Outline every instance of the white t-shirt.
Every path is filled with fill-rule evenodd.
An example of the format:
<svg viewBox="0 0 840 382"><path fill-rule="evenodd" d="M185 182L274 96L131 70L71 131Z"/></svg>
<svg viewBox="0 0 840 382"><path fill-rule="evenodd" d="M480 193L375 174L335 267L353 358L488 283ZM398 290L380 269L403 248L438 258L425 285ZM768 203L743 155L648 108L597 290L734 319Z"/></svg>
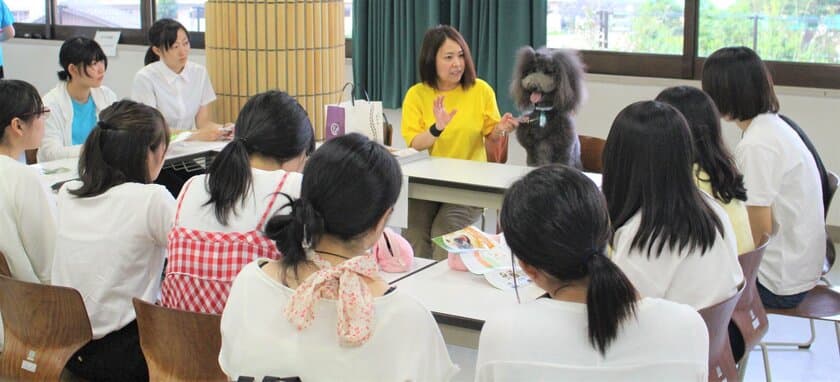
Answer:
<svg viewBox="0 0 840 382"><path fill-rule="evenodd" d="M183 198L179 220L179 225L186 228L210 232L247 232L255 229L271 198L276 191L276 187L286 173L284 170L268 171L252 168L252 188L246 194L244 201L235 203L236 213L229 215L228 226L222 225L216 218L213 205L204 205L211 198L205 186L207 175L199 175L190 179L191 184ZM294 198L299 198L303 175L295 172L290 172L280 192L284 193ZM289 201L283 196L278 194L271 211L275 212Z"/></svg>
<svg viewBox="0 0 840 382"><path fill-rule="evenodd" d="M9 266L12 277L19 280L36 283L50 284L55 238L55 202L51 194L40 180L37 171L5 155L0 155L0 229L0 248ZM0 318L0 351L4 343L4 329Z"/></svg>
<svg viewBox="0 0 840 382"><path fill-rule="evenodd" d="M724 230L723 238L716 230L715 240L711 248L701 256L700 248L671 251L667 243L658 257L655 252L660 240L654 240L653 251L649 257L647 252L630 246L641 224L641 212L637 213L615 232L613 244L612 259L630 280L642 296L662 298L692 306L698 310L718 303L734 295L743 280L743 274L738 259L736 238L727 214L711 197L701 191L704 200L722 223Z"/></svg>
<svg viewBox="0 0 840 382"><path fill-rule="evenodd" d="M174 198L163 186L152 184L126 183L113 187L101 195L85 198L79 198L70 194L67 189L77 189L82 185L78 180L64 184L58 195L58 230L52 275L54 285L68 286L77 289L81 294L91 321L94 340L122 328L136 318L131 299L135 297L154 303L159 292L167 243L167 235L171 228L175 206Z"/></svg>
<svg viewBox="0 0 840 382"><path fill-rule="evenodd" d="M300 331L285 318L284 311L294 291L269 277L260 267L266 260L260 259L244 267L234 282L221 321L222 346L219 358L220 366L230 378L236 379L240 376L251 376L260 381L265 375L281 377L298 376L306 382L329 381L447 381L459 370L451 361L439 330L430 312L412 298L395 290L374 300L374 325L372 337L360 347L341 347L337 333L337 312L335 300L321 300L315 308L315 319L309 327Z"/></svg>
<svg viewBox="0 0 840 382"><path fill-rule="evenodd" d="M776 114L769 113L755 116L735 149L736 163L743 174L748 197L747 206L771 207L773 222L773 236L766 249L758 273L758 278L762 285L777 295L791 295L807 291L813 288L820 277L825 255L825 241L824 212L819 174L813 157L797 134Z"/></svg>
<svg viewBox="0 0 840 382"><path fill-rule="evenodd" d="M13 277L19 280L37 283L50 284L55 238L55 199L39 178L37 171L5 155L0 155L0 204L0 251L4 254Z"/></svg>
<svg viewBox="0 0 840 382"><path fill-rule="evenodd" d="M570 375L569 369L585 369L586 380L663 380L654 373L643 378L639 375L622 375L617 379L610 378L610 369L653 365L654 372L663 365L677 365L669 374L670 380L693 381L707 381L709 335L704 322L697 312L689 306L654 298L644 298L638 302L635 317L626 321L619 328L618 334L603 356L589 343L586 304L541 298L500 312L486 320L480 335L475 381L496 381L579 380L561 378Z"/></svg>
<svg viewBox="0 0 840 382"><path fill-rule="evenodd" d="M141 68L135 76L131 94L131 99L157 108L163 115L170 129L191 130L195 128L195 120L199 108L208 104L215 100L216 96L207 72L204 66L188 61L181 73L174 73L162 60Z"/></svg>

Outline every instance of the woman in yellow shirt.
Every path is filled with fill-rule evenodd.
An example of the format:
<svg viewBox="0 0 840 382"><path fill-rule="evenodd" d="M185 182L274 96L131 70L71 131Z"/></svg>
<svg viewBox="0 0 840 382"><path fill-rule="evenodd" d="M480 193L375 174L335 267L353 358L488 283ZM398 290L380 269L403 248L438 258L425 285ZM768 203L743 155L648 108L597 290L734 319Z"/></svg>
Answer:
<svg viewBox="0 0 840 382"><path fill-rule="evenodd" d="M510 113L500 116L493 89L484 81L477 78L469 48L460 33L451 26L439 25L428 30L421 45L419 67L421 81L410 88L405 96L402 107L402 133L408 146L418 150L427 150L433 156L480 161L486 161L485 139L495 141L516 127L518 122ZM417 256L432 257L431 238L462 228L475 222L480 215L482 209L467 206L416 200L411 199L409 203L409 223L404 235L411 244ZM434 248L434 258L439 259L447 255L441 248Z"/></svg>
<svg viewBox="0 0 840 382"><path fill-rule="evenodd" d="M691 130L695 160L695 179L699 188L713 197L725 210L733 226L737 242L738 253L743 254L755 248L745 202L747 197L742 175L737 168L732 156L723 144L721 134L720 117L715 105L709 96L700 89L687 86L678 86L665 89L657 96L656 100L672 105L684 115Z"/></svg>

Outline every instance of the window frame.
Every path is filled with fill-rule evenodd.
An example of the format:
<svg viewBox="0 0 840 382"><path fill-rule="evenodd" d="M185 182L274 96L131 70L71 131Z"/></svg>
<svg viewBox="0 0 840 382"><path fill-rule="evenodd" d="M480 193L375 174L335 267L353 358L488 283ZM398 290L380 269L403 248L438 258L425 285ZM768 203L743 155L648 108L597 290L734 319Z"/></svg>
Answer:
<svg viewBox="0 0 840 382"><path fill-rule="evenodd" d="M684 17L684 32L683 51L681 55L648 54L593 50L581 50L580 52L589 73L610 75L700 80L705 57L698 56L699 0L685 0ZM141 29L88 27L84 26L56 25L54 20L57 0L44 0L46 11L46 24L24 23L15 23L16 33L20 38L37 38L57 40L63 40L75 35L93 36L96 30L117 30L121 32L119 44L147 45L146 34L155 19L156 0L140 0L141 12ZM840 89L840 65L831 64L777 61L765 61L772 74L776 85L833 89ZM191 46L196 49L205 49L204 32L190 32ZM352 58L351 39L346 39L345 58Z"/></svg>

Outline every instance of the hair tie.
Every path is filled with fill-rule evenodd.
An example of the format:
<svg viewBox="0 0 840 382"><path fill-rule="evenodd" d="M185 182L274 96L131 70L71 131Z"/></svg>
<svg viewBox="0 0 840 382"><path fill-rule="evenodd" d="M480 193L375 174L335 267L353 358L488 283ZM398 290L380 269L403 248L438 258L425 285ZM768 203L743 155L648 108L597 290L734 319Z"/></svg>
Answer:
<svg viewBox="0 0 840 382"><path fill-rule="evenodd" d="M247 137L241 136L239 138L238 136L236 140L242 143L243 144L247 144L248 142L248 141Z"/></svg>
<svg viewBox="0 0 840 382"><path fill-rule="evenodd" d="M314 208L309 201L304 198L298 198L291 204L291 216L302 226L301 247L305 249L311 248L318 235L323 229L323 219L319 213Z"/></svg>
<svg viewBox="0 0 840 382"><path fill-rule="evenodd" d="M595 257L603 253L603 248L599 249L593 248L586 251L584 263L588 264L592 262Z"/></svg>

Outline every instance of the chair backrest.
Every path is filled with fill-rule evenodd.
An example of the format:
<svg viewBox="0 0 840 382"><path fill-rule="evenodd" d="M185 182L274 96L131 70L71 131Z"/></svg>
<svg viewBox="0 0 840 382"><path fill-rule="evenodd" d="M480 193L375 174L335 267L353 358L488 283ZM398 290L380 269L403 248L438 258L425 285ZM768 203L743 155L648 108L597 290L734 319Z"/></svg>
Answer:
<svg viewBox="0 0 840 382"><path fill-rule="evenodd" d="M506 163L508 154L509 135L506 134L494 140L485 139L485 148L488 162L497 163Z"/></svg>
<svg viewBox="0 0 840 382"><path fill-rule="evenodd" d="M476 372L476 381L484 382L501 381L598 381L602 382L619 381L706 381L705 372L700 364L682 361L671 361L625 366L583 366L556 364L541 362L495 361L480 365Z"/></svg>
<svg viewBox="0 0 840 382"><path fill-rule="evenodd" d="M737 380L737 371L734 358L729 341L728 328L735 307L744 289L743 284L734 295L719 303L699 310L700 314L707 326L709 333L710 344L709 349L709 381L722 381L726 380L733 381Z"/></svg>
<svg viewBox="0 0 840 382"><path fill-rule="evenodd" d="M827 229L826 230L826 254L823 272L823 276L830 271L836 260L836 253L833 241L832 240ZM829 171L827 173L827 188L829 195L826 203L825 204L825 216L827 216L831 202L840 182L840 180L835 172Z"/></svg>
<svg viewBox="0 0 840 382"><path fill-rule="evenodd" d="M218 355L221 349L220 316L172 309L159 306L134 298L133 302L136 314L141 346L148 365L150 380L157 381L228 381L218 363Z"/></svg>
<svg viewBox="0 0 840 382"><path fill-rule="evenodd" d="M25 150L25 155L26 163L29 165L38 163L37 158L38 147L34 149L29 149Z"/></svg>
<svg viewBox="0 0 840 382"><path fill-rule="evenodd" d="M606 141L600 138L583 135L578 136L580 142L581 156L581 160L584 171L591 172L601 173L603 168L602 161L602 154Z"/></svg>
<svg viewBox="0 0 840 382"><path fill-rule="evenodd" d="M768 329L769 325L767 314L759 295L756 283L758 269L769 241L769 236L765 235L764 243L757 248L749 252L742 254L738 257L744 276L745 287L742 294L736 305L735 309L732 314L732 321L736 326L740 332L743 338L746 352L759 343Z"/></svg>
<svg viewBox="0 0 840 382"><path fill-rule="evenodd" d="M11 275L10 268L5 258L5 255L0 250L0 276L3 276L12 277Z"/></svg>
<svg viewBox="0 0 840 382"><path fill-rule="evenodd" d="M91 340L92 334L90 323L82 298L76 289L20 281L4 276L0 276L0 310L3 316L5 339L4 349L0 356L0 379L10 378L14 379L59 380L62 371L72 355Z"/></svg>

